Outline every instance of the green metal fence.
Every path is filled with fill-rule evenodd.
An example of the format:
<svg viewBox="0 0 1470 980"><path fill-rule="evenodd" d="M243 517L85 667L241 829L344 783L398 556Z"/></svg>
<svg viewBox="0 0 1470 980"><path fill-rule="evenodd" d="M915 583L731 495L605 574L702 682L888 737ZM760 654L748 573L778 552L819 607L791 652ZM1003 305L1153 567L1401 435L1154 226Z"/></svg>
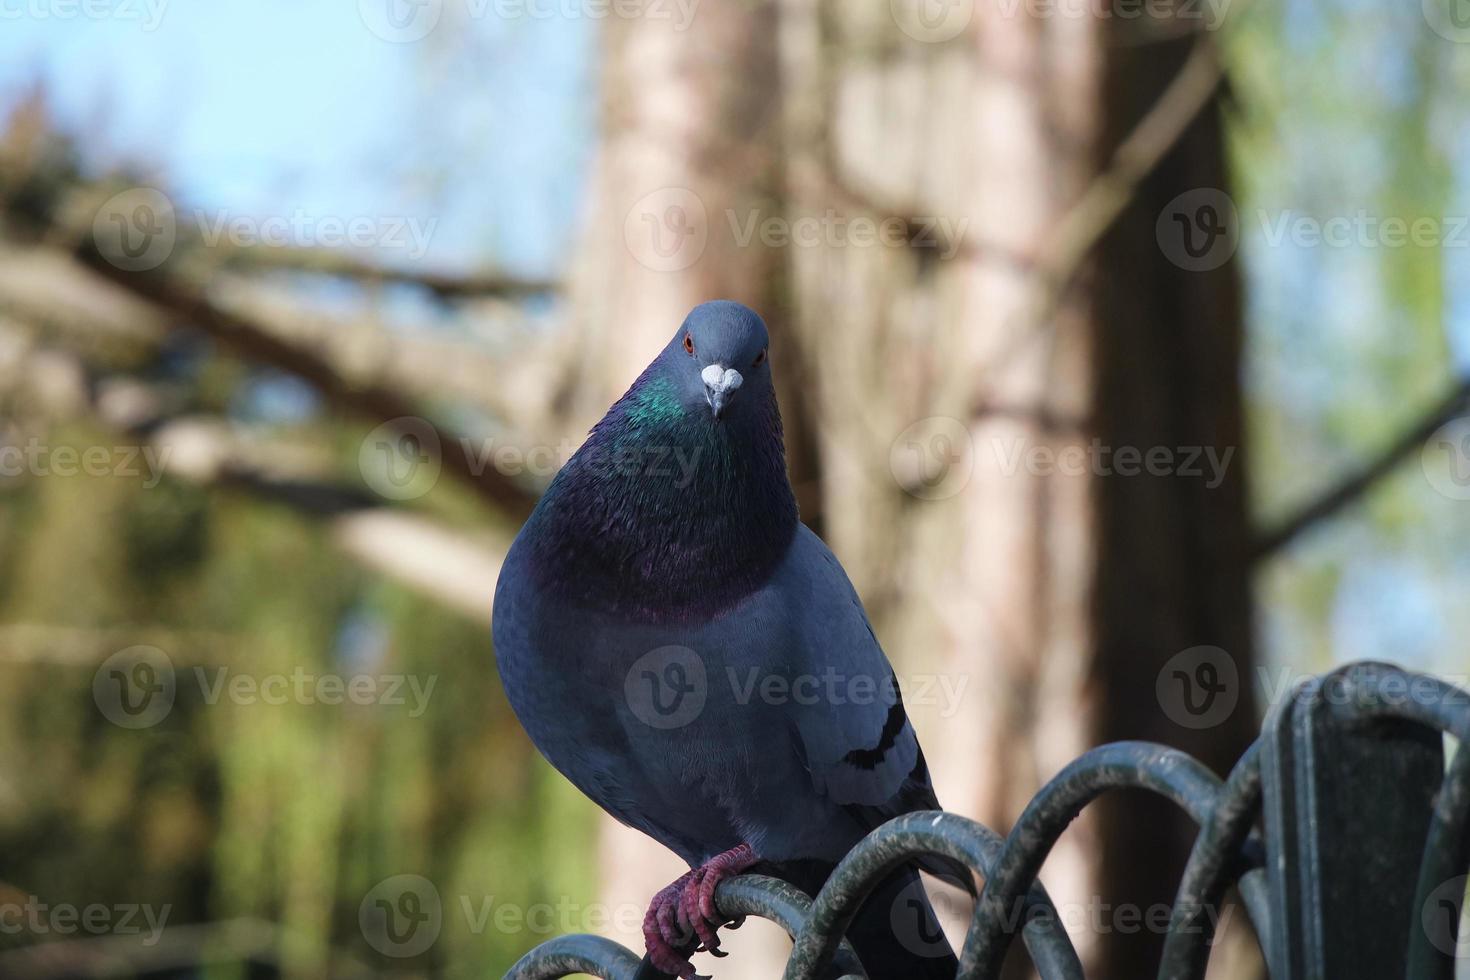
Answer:
<svg viewBox="0 0 1470 980"><path fill-rule="evenodd" d="M877 828L845 857L815 899L776 879L749 874L722 884L715 895L719 909L729 919L753 915L777 922L794 940L783 980L811 980L837 972L856 977L867 976L842 935L861 901L893 869L920 854L939 854L965 863L984 881L959 957L959 979L995 978L1017 932L1043 980L1082 980L1085 974L1060 918L1036 876L1063 829L1093 800L1117 788L1155 792L1179 805L1200 828L1178 889L1157 976L1163 980L1203 977L1221 904L1234 885L1262 944L1272 980L1386 979L1453 980L1459 927L1470 859L1470 751L1457 751L1446 769L1443 734L1463 745L1470 737L1470 694L1460 688L1386 664L1363 662L1305 682L1268 716L1263 732L1223 782L1190 756L1161 745L1132 742L1104 745L1078 758L1038 792L1005 838L955 813L911 813ZM664 976L624 946L596 937L576 934L541 944L510 969L506 980L547 980L584 972L608 980L656 980Z"/></svg>

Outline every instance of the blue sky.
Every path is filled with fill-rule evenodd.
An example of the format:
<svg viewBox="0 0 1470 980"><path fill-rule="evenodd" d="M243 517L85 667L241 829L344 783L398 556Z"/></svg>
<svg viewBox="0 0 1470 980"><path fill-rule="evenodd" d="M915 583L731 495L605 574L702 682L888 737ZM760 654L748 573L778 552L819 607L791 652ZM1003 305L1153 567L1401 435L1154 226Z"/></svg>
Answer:
<svg viewBox="0 0 1470 980"><path fill-rule="evenodd" d="M43 78L64 126L85 135L88 161L102 168L124 161L161 177L183 205L258 216L306 212L340 217L419 215L437 221L427 262L447 268L491 260L528 272L555 273L575 219L592 124L591 74L596 23L579 18L501 20L448 10L431 35L415 43L391 43L373 34L360 11L371 2L283 0L92 0L106 17L65 16L68 0L6 0L0 7L0 112L31 79Z"/></svg>

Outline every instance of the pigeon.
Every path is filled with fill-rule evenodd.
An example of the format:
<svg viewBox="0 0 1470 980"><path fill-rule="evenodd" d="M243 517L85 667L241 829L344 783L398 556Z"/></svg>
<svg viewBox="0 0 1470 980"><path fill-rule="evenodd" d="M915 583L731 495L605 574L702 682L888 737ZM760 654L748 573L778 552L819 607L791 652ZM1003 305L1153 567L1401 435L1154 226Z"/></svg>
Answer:
<svg viewBox="0 0 1470 980"><path fill-rule="evenodd" d="M827 545L801 522L788 474L766 325L754 311L732 300L700 304L554 478L510 548L495 591L492 633L502 685L520 722L546 760L606 812L673 850L692 869L653 897L642 927L649 960L664 973L693 979L692 951L721 955L714 892L721 880L752 870L776 875L814 894L843 855L873 829L898 814L940 808L897 682L851 582ZM872 980L954 977L956 961L940 930L914 864L900 868L866 901L847 934ZM968 870L940 862L923 865L975 891Z"/></svg>

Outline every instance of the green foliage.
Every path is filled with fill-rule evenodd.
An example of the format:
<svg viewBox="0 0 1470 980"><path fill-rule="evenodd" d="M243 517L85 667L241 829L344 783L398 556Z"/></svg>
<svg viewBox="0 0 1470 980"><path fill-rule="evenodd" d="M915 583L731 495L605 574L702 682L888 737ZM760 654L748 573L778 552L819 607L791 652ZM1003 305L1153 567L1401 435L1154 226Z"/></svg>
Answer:
<svg viewBox="0 0 1470 980"><path fill-rule="evenodd" d="M347 961L372 971L496 975L544 935L484 927L465 913L485 900L536 895L585 903L593 890L589 806L533 754L500 693L488 630L360 570L337 550L320 525L284 509L228 493L210 493L166 479L150 489L136 478L52 475L29 478L0 490L0 583L0 853L2 886L55 903L143 903L170 907L169 925L249 919L284 925L273 950L286 975L316 977ZM359 905L376 883L397 874L420 874L436 885L445 909L440 938L426 951L405 961L381 955L359 928ZM93 677L104 658L140 642L162 649L175 668L177 698L167 716L151 727L130 731L109 721L93 698ZM329 704L309 679L306 695L266 704L264 686L239 696L230 685L328 676L406 677L426 695L418 701L406 683L396 704L380 682L376 702ZM52 444L106 444L102 432L53 432ZM215 944L224 961L210 976L240 976L224 944ZM6 946L59 937L24 933L0 937Z"/></svg>
<svg viewBox="0 0 1470 980"><path fill-rule="evenodd" d="M1454 173L1456 138L1470 120L1462 97L1466 49L1429 30L1419 4L1366 6L1332 0L1306 5L1253 4L1241 9L1225 35L1236 109L1230 133L1249 304L1248 391L1253 491L1259 522L1268 527L1373 458L1445 395L1458 374L1450 354L1449 271L1462 253L1453 243L1394 244L1371 226L1365 242L1331 245L1272 241L1267 227L1283 218L1427 221L1449 237L1465 207ZM1268 659L1297 670L1315 670L1347 657L1374 655L1449 674L1463 674L1464 656L1448 642L1466 621L1461 595L1470 583L1457 543L1470 533L1470 514L1462 503L1438 494L1424 477L1417 451L1355 506L1300 539L1264 567L1259 583Z"/></svg>

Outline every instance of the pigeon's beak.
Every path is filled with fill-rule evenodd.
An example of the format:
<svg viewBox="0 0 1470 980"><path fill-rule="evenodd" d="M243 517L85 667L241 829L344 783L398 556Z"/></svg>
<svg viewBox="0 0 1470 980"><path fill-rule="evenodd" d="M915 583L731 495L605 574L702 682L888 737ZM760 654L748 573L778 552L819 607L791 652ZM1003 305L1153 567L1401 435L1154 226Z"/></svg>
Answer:
<svg viewBox="0 0 1470 980"><path fill-rule="evenodd" d="M712 364L705 367L701 373L706 392L706 399L716 420L721 420L726 405L736 389L742 385L743 378L739 372L719 364Z"/></svg>

